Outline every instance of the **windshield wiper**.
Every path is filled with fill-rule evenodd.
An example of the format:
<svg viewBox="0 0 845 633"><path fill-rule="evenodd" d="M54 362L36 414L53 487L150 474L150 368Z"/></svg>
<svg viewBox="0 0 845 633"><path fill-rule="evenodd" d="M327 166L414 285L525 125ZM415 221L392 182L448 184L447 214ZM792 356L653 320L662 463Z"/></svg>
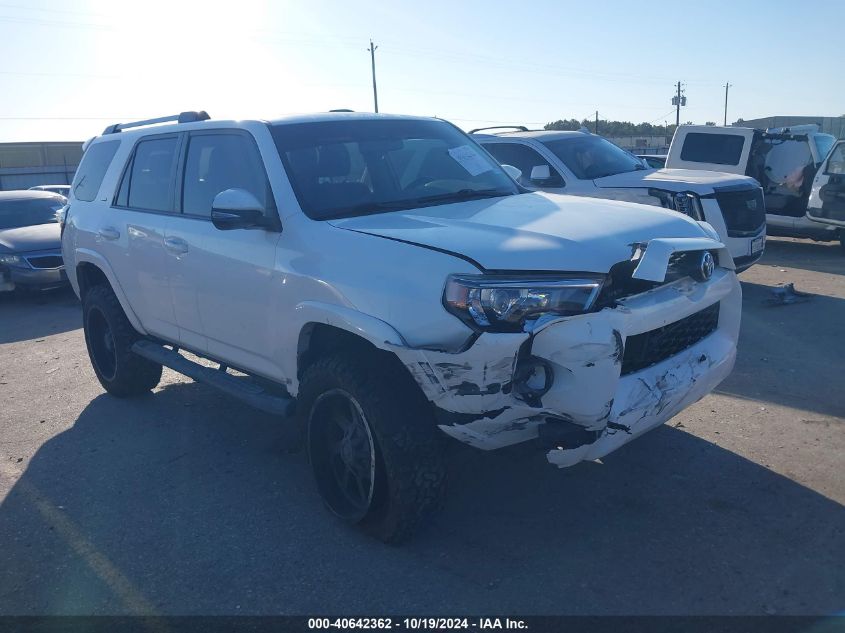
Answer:
<svg viewBox="0 0 845 633"><path fill-rule="evenodd" d="M483 189L479 190L467 188L452 192L421 197L408 201L414 204L420 204L448 200L462 201L481 198L486 198L512 195L512 193L506 190L496 189Z"/></svg>
<svg viewBox="0 0 845 633"><path fill-rule="evenodd" d="M321 219L326 220L353 217L390 211L410 209L442 201L453 201L457 202L474 199L513 195L509 191L497 189L484 189L480 190L470 189L462 189L454 192L401 200L378 202L366 202L322 216Z"/></svg>

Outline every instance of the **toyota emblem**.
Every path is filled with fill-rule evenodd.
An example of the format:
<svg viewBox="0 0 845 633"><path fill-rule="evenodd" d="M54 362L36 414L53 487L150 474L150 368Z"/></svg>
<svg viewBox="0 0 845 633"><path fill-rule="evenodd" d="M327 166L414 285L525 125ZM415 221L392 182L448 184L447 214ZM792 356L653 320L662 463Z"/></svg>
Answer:
<svg viewBox="0 0 845 633"><path fill-rule="evenodd" d="M698 275L700 281L706 281L710 279L715 269L715 259L710 251L704 251L701 256L699 264Z"/></svg>

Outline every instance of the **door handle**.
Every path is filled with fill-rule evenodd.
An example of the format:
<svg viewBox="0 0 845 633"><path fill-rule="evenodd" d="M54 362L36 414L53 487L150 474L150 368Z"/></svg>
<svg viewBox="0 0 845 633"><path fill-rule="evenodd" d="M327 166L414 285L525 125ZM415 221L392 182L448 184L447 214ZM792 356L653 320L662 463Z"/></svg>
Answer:
<svg viewBox="0 0 845 633"><path fill-rule="evenodd" d="M188 244L186 241L180 238L169 237L164 239L164 247L170 252L179 255L187 253L189 249Z"/></svg>
<svg viewBox="0 0 845 633"><path fill-rule="evenodd" d="M120 232L116 228L112 227L102 227L98 232L98 236L104 239L109 240L117 240L120 236Z"/></svg>

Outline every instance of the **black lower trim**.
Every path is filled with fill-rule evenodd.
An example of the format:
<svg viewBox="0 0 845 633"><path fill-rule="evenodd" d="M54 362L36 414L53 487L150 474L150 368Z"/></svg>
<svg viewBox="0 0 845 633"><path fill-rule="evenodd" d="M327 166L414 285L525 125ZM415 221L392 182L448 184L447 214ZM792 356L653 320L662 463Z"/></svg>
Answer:
<svg viewBox="0 0 845 633"><path fill-rule="evenodd" d="M661 362L691 347L715 331L718 325L720 304L718 302L710 306L680 320L641 334L628 337L625 343L621 374L624 375L636 372Z"/></svg>
<svg viewBox="0 0 845 633"><path fill-rule="evenodd" d="M734 262L737 274L741 273L749 268L761 258L764 252L763 249L753 255L743 256L734 258Z"/></svg>

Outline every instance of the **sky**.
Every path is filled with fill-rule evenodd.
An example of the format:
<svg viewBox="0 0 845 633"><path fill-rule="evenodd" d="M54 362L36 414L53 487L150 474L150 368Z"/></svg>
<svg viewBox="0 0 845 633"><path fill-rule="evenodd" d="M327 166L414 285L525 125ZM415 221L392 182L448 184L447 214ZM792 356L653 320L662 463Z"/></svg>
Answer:
<svg viewBox="0 0 845 633"><path fill-rule="evenodd" d="M622 1L574 2L543 0L522 3L486 0L373 1L369 0L230 0L125 2L121 0L0 1L0 141L80 141L97 134L108 124L203 109L216 119L275 118L287 114L343 108L373 110L369 41L374 40L380 112L440 116L465 129L487 125L523 124L535 128L560 118L593 118L597 110L601 119L674 123L673 95L676 81L683 81L688 105L681 110L681 122L722 122L726 82L730 82L728 121L778 115L845 115L845 82L840 81L841 24L845 23L845 1L824 1Z"/></svg>

